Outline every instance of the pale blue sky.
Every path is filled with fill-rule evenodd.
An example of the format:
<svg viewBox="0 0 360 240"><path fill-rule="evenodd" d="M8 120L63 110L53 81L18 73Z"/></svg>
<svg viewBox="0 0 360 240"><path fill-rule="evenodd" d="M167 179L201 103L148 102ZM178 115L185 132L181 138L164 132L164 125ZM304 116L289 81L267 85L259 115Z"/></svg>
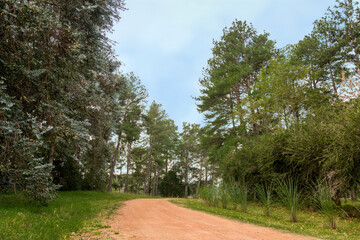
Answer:
<svg viewBox="0 0 360 240"><path fill-rule="evenodd" d="M155 101L161 105L180 128L184 121L194 123L201 123L202 116L197 112L195 102L190 96L199 96L198 80L202 75L202 70L207 64L207 60L211 57L212 39L218 40L221 36L223 27L230 25L236 19L252 23L259 33L265 31L270 33L270 39L275 40L278 47L296 43L311 31L314 20L321 18L329 6L335 5L335 0L126 0L126 6L129 10L122 13L122 19L115 26L110 38L116 41L115 50L118 57L124 64L121 71L126 72L133 71L142 81L148 90L150 95L149 102Z"/></svg>

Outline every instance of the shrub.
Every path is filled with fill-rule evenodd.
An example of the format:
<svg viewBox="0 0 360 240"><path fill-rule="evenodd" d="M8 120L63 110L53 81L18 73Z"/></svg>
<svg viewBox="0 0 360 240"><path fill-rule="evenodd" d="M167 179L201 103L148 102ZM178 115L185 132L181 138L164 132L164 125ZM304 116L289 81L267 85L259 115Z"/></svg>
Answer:
<svg viewBox="0 0 360 240"><path fill-rule="evenodd" d="M315 193L315 201L317 206L320 210L326 217L328 221L329 225L330 228L335 229L336 227L336 208L335 204L332 199L331 190L331 189L327 182L320 184L319 185Z"/></svg>
<svg viewBox="0 0 360 240"><path fill-rule="evenodd" d="M280 179L276 182L278 182L278 188L276 189L277 193L278 196L283 205L290 211L290 221L295 222L297 222L297 213L300 203L300 197L301 195L299 191L297 186L297 182L291 179L287 179L281 180Z"/></svg>
<svg viewBox="0 0 360 240"><path fill-rule="evenodd" d="M256 185L256 189L257 197L260 201L261 203L264 207L264 213L266 216L270 216L270 211L272 203L272 186L271 184L269 185Z"/></svg>

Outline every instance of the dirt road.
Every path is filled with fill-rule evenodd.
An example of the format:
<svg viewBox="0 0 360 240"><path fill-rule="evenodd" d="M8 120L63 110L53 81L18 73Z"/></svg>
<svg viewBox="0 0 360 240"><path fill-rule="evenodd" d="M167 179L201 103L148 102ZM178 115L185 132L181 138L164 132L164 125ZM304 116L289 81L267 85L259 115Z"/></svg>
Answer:
<svg viewBox="0 0 360 240"><path fill-rule="evenodd" d="M117 210L117 213L113 219L107 223L111 228L106 230L107 239L156 240L193 240L236 240L297 240L314 239L295 235L272 229L238 222L196 211L183 208L171 203L164 199L136 199L134 200L126 201L124 206Z"/></svg>

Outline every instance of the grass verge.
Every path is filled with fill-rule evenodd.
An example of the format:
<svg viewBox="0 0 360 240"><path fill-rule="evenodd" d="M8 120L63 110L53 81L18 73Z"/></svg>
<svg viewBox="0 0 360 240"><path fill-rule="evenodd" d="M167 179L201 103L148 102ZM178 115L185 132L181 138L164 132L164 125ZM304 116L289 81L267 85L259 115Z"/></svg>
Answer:
<svg viewBox="0 0 360 240"><path fill-rule="evenodd" d="M87 191L76 191L72 192L59 192L59 198L50 203L48 207L41 206L28 200L19 193L16 197L12 194L0 194L0 240L25 239L33 240L40 239L63 239L69 237L73 232L94 230L97 228L104 228L99 217L104 218L113 213L115 209L119 207L122 201L137 198L144 198L145 196L130 194L110 193Z"/></svg>
<svg viewBox="0 0 360 240"><path fill-rule="evenodd" d="M327 221L325 216L319 213L310 211L298 211L298 222L295 223L288 220L288 212L285 208L275 204L272 207L271 217L268 217L263 214L263 208L261 205L254 203L249 203L248 208L248 212L244 212L218 208L209 206L205 204L200 200L194 199L175 199L170 201L187 208L193 209L228 218L238 220L242 222L250 223L261 226L270 227L287 231L298 234L316 237L318 238L336 240L356 240L360 239L360 220L353 218L339 218L337 224L337 229L329 229Z"/></svg>

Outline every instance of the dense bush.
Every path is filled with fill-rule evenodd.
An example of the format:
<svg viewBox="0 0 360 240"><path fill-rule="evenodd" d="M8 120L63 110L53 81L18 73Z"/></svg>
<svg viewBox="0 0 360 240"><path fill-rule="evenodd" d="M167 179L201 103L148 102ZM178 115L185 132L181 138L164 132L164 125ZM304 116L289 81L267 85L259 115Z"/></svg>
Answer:
<svg viewBox="0 0 360 240"><path fill-rule="evenodd" d="M162 196L167 197L183 197L184 195L184 189L185 187L181 180L177 175L177 173L178 172L170 170L164 177L160 182L159 185L159 191Z"/></svg>

